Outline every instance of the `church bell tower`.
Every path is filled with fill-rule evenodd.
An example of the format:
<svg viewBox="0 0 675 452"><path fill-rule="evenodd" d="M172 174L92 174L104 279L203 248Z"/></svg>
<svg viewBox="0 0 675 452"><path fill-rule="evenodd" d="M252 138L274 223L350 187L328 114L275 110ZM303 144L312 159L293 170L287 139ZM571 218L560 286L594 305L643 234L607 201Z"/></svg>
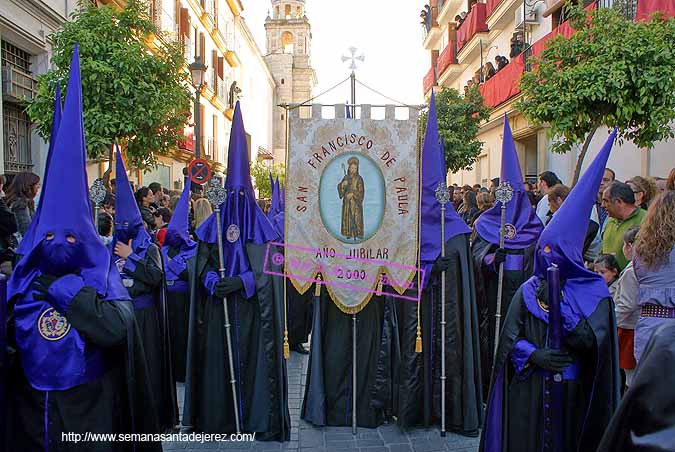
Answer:
<svg viewBox="0 0 675 452"><path fill-rule="evenodd" d="M267 41L267 52L265 59L275 79L277 86L275 104L294 103L301 103L311 98L317 81L315 72L311 64L311 44L312 38L310 21L305 14L305 0L271 0L272 9L265 22ZM275 106L274 119L274 163L284 163L285 159L286 124L285 109Z"/></svg>

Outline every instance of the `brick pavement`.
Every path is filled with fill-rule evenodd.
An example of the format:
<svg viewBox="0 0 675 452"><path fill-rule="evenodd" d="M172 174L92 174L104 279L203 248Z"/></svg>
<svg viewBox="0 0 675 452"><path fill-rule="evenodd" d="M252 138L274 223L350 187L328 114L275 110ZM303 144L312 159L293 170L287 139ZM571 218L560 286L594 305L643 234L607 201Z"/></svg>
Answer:
<svg viewBox="0 0 675 452"><path fill-rule="evenodd" d="M269 451L316 452L473 452L478 450L478 439L464 437L449 433L445 438L441 438L438 429L415 429L403 432L397 425L384 425L376 429L359 428L356 436L352 435L350 427L330 427L318 428L299 419L308 361L307 357L293 352L288 362L289 386L289 407L292 425L290 442L283 443L269 442L248 442L232 443L228 442L199 444L183 442L164 443L164 450L179 450L188 452L209 449L236 451L246 450L260 452ZM179 387L179 403L182 415L183 388Z"/></svg>

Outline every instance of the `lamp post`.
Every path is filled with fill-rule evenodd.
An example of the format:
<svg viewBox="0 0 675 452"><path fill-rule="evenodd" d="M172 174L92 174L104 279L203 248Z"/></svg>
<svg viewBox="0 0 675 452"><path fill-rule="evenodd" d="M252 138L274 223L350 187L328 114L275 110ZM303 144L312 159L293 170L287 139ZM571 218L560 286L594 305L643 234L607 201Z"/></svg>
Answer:
<svg viewBox="0 0 675 452"><path fill-rule="evenodd" d="M192 84L196 91L194 104L195 118L195 157L200 159L201 143L201 126L200 103L201 92L205 84L204 80L204 76L207 68L202 61L201 56L196 56L194 62L189 65L192 79Z"/></svg>

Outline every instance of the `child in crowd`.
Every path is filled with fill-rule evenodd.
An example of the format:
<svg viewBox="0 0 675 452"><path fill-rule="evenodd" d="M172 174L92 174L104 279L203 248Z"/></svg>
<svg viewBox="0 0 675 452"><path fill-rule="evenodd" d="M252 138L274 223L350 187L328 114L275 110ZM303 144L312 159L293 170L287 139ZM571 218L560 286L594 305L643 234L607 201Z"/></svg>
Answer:
<svg viewBox="0 0 675 452"><path fill-rule="evenodd" d="M595 261L594 266L595 272L601 275L605 281L609 289L610 294L614 299L619 277L621 271L615 257L610 254L601 254Z"/></svg>

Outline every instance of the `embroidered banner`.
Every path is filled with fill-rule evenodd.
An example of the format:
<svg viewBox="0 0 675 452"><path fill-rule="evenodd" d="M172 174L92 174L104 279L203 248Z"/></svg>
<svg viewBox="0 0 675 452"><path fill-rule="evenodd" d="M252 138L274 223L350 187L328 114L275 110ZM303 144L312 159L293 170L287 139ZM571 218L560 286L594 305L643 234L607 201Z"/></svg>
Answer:
<svg viewBox="0 0 675 452"><path fill-rule="evenodd" d="M383 284L402 294L416 276L418 255L418 185L419 173L418 136L418 112L414 109L408 109L408 120L395 119L395 106L385 106L385 120L371 119L370 105L362 105L360 119L346 119L344 105L335 106L335 119L322 119L322 106L313 104L311 118L301 118L298 109L290 111L290 139L287 172L285 231L285 273L299 292L304 293L319 275L337 306L345 313L356 313L365 307L375 290Z"/></svg>

